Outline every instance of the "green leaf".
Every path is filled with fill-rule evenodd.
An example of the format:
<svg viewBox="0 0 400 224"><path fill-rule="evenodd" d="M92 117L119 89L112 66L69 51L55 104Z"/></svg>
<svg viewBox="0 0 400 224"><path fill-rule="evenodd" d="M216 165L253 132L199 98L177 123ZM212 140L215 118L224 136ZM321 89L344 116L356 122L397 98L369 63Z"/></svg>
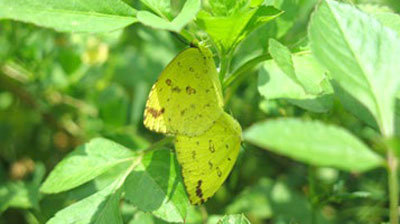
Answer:
<svg viewBox="0 0 400 224"><path fill-rule="evenodd" d="M199 0L187 0L184 5L181 11L178 15L178 16L173 19L172 23L175 28L176 31L178 31L182 30L185 25L186 25L195 18L197 14L200 11L201 7L201 1Z"/></svg>
<svg viewBox="0 0 400 224"><path fill-rule="evenodd" d="M118 165L123 164L129 165L134 158L134 153L128 149L107 139L99 138L95 138L88 143L79 147L59 163L50 174L41 187L41 192L46 193L57 193L71 189L83 184L91 180Z"/></svg>
<svg viewBox="0 0 400 224"><path fill-rule="evenodd" d="M103 190L113 184L116 180L120 179L122 173L127 173L127 171L129 166L124 166L124 164L119 165L110 170L104 173L92 180L82 185L68 191L62 192L57 194L45 195L40 202L41 215L44 220L48 220L54 216L55 214L63 209L96 193Z"/></svg>
<svg viewBox="0 0 400 224"><path fill-rule="evenodd" d="M305 121L294 119L276 119L256 124L247 130L244 135L246 140L258 146L289 157L299 161L318 166L331 166L340 169L350 171L365 171L383 165L383 159L372 151L367 146L346 130L336 126L323 124L319 122Z"/></svg>
<svg viewBox="0 0 400 224"><path fill-rule="evenodd" d="M300 15L309 13L303 13L304 1L302 5L299 0L272 0L267 2L267 4L272 6L284 12L284 13L275 20L268 24L265 30L269 35L271 37L278 39L282 38L296 23L299 19Z"/></svg>
<svg viewBox="0 0 400 224"><path fill-rule="evenodd" d="M19 21L33 23L37 25L55 29L62 32L81 32L88 33L107 32L120 29L136 22L135 14L136 10L132 8L121 0L98 1L94 0L72 0L68 1L56 0L0 0L0 18L17 20Z"/></svg>
<svg viewBox="0 0 400 224"><path fill-rule="evenodd" d="M185 3L180 13L171 21L165 18L160 17L150 12L146 11L140 11L137 13L137 17L140 22L148 26L158 29L164 29L176 32L180 32L187 24L195 18L197 14L201 7L201 3L200 0L189 0L185 2Z"/></svg>
<svg viewBox="0 0 400 224"><path fill-rule="evenodd" d="M249 220L242 214L239 214L235 215L227 215L223 217L223 218L219 220L217 224L233 224L231 223L240 224L251 224Z"/></svg>
<svg viewBox="0 0 400 224"><path fill-rule="evenodd" d="M139 211L136 211L132 219L129 222L129 224L154 224L154 217L151 213L147 213Z"/></svg>
<svg viewBox="0 0 400 224"><path fill-rule="evenodd" d="M249 5L249 0L210 0L209 3L211 10L212 14L216 16L227 16L235 14L243 10L243 9L247 9Z"/></svg>
<svg viewBox="0 0 400 224"><path fill-rule="evenodd" d="M101 224L102 223L106 224L111 223L123 223L119 210L120 199L121 191L119 188L121 185L121 181L125 180L122 178L118 178L114 183L102 190L84 199L79 201L60 211L56 213L57 214L46 223L51 224L58 224L63 223L67 224L78 223L82 224L91 223Z"/></svg>
<svg viewBox="0 0 400 224"><path fill-rule="evenodd" d="M375 119L374 118L370 111L359 101L341 87L337 82L333 81L332 80L332 85L334 89L335 94L340 100L344 108L355 116L359 119L363 121L370 126L377 130L378 130L378 126Z"/></svg>
<svg viewBox="0 0 400 224"><path fill-rule="evenodd" d="M397 57L400 50L400 38L394 31L385 27L375 19L351 6L335 2L330 0L325 0L319 7L312 17L309 29L309 35L311 42L312 51L318 60L329 70L331 75L339 84L344 89L356 99L366 106L375 118L382 133L387 136L392 136L394 133L394 108L395 96L400 83L400 64Z"/></svg>
<svg viewBox="0 0 400 224"><path fill-rule="evenodd" d="M376 12L378 13L374 13L371 15L375 18L385 26L392 29L397 32L400 37L400 15L394 13L388 12Z"/></svg>
<svg viewBox="0 0 400 224"><path fill-rule="evenodd" d="M126 199L141 210L147 212L151 212L158 217L169 222L183 222L186 216L188 200L179 172L179 166L173 154L166 150L159 150L145 155L140 166L139 166L130 174L125 183Z"/></svg>
<svg viewBox="0 0 400 224"><path fill-rule="evenodd" d="M262 96L269 100L276 99L285 99L294 104L304 109L314 112L325 112L331 108L333 100L333 90L327 77L325 68L321 67L313 57L305 54L306 55L293 55L292 57L295 75L299 83L296 82L291 78L277 65L276 61L271 60L264 62L259 72L258 86L258 90Z"/></svg>
<svg viewBox="0 0 400 224"><path fill-rule="evenodd" d="M271 6L263 6L256 8L252 8L248 6L239 10L235 10L232 14L223 16L213 15L215 14L202 10L198 15L196 21L201 28L206 31L211 38L216 43L219 50L224 53L228 52L237 46L237 44L247 36L254 30L263 24L279 16L282 12Z"/></svg>
<svg viewBox="0 0 400 224"><path fill-rule="evenodd" d="M171 11L171 1L169 0L141 0L141 2L158 15L165 18L170 19L172 18Z"/></svg>
<svg viewBox="0 0 400 224"><path fill-rule="evenodd" d="M252 17L243 31L241 35L238 39L238 41L240 41L246 37L252 32L261 26L274 19L277 18L285 12L282 11L277 9L277 8L270 6L266 6L263 5L259 6L256 12Z"/></svg>
<svg viewBox="0 0 400 224"><path fill-rule="evenodd" d="M294 67L290 50L285 46L280 43L276 40L274 39L270 39L269 42L269 52L276 63L283 72L296 83L302 86L299 80L297 79Z"/></svg>

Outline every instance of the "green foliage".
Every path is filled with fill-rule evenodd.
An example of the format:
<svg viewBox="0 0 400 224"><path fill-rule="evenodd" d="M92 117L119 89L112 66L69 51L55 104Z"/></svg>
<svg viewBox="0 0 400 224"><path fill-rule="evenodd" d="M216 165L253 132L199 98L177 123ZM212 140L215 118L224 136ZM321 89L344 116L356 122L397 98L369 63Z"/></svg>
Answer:
<svg viewBox="0 0 400 224"><path fill-rule="evenodd" d="M134 158L134 154L127 149L113 142L99 138L92 140L88 143L80 147L73 152L55 167L51 174L42 185L41 190L44 193L57 193L74 188L87 182L109 170L118 165L131 163Z"/></svg>
<svg viewBox="0 0 400 224"><path fill-rule="evenodd" d="M227 54L239 44L247 35L258 27L275 18L282 13L274 7L261 5L260 7L255 8L250 6L247 1L226 1L232 3L227 4L222 1L214 0L210 11L201 10L197 18L197 23L209 36L214 42L219 50L223 54Z"/></svg>
<svg viewBox="0 0 400 224"><path fill-rule="evenodd" d="M399 102L400 2L393 0L354 0L351 5L332 0L205 0L137 0L70 0L0 0L0 223L116 223L149 224L186 223L190 224L259 223L396 223L398 194L396 166L399 159ZM143 114L148 93L160 73L177 53L200 40L213 51L224 93L225 110L239 121L244 133L242 147L234 168L228 179L215 195L202 206L190 205L172 143L173 136L163 137L149 131L143 126Z"/></svg>
<svg viewBox="0 0 400 224"><path fill-rule="evenodd" d="M400 65L396 59L396 52L400 52L400 40L397 34L392 30L386 28L372 17L359 11L355 10L350 6L339 4L333 1L324 1L316 12L311 20L309 35L311 42L311 46L313 53L316 57L329 71L331 75L340 85L346 91L365 106L373 114L383 135L392 136L394 133L394 112L395 98L400 82L400 77L397 75L400 71Z"/></svg>
<svg viewBox="0 0 400 224"><path fill-rule="evenodd" d="M398 33L400 36L400 15L394 13L388 12L377 12L372 14L375 18L385 26L392 29Z"/></svg>
<svg viewBox="0 0 400 224"><path fill-rule="evenodd" d="M39 202L40 198L39 193L39 189L40 185L43 180L45 172L44 166L42 164L38 164L38 165L34 172L31 180L23 182L24 181L19 181L15 182L11 181L5 182L0 184L0 212L4 211L9 207L13 208L30 209L39 209Z"/></svg>
<svg viewBox="0 0 400 224"><path fill-rule="evenodd" d="M216 223L218 224L227 224L231 223L244 224L250 224L250 222L243 214L241 215L229 215L225 216Z"/></svg>
<svg viewBox="0 0 400 224"><path fill-rule="evenodd" d="M293 81L297 84L302 87L301 83L298 79L295 73L295 70L290 50L286 47L277 41L273 39L269 39L269 52L271 56L275 61L279 68Z"/></svg>
<svg viewBox="0 0 400 224"><path fill-rule="evenodd" d="M164 220L171 222L183 222L187 214L188 199L184 189L183 183L179 173L180 171L174 155L166 151L156 151L156 152L148 154L141 160L141 165L130 174L125 183L126 195L126 199L141 210L147 212L151 212L156 216Z"/></svg>
<svg viewBox="0 0 400 224"><path fill-rule="evenodd" d="M130 7L121 0L104 1L100 3L94 0L90 1L78 0L69 1L51 0L42 1L22 0L4 0L0 2L0 18L4 18L17 20L27 22L46 27L53 28L59 31L68 32L88 32L90 33L110 31L123 28L135 22L136 10Z"/></svg>
<svg viewBox="0 0 400 224"><path fill-rule="evenodd" d="M366 146L355 137L345 130L338 127L326 125L318 122L306 122L294 119L279 119L274 121L271 120L255 125L247 130L244 136L246 140L266 149L288 156L292 158L312 165L323 166L330 166L345 170L354 171L363 171L383 165L383 161L381 157L374 153Z"/></svg>
<svg viewBox="0 0 400 224"><path fill-rule="evenodd" d="M142 23L148 26L158 29L164 29L177 32L178 33L191 21L193 20L200 9L200 4L201 4L200 0L189 0L185 2L185 3L180 13L170 22L167 15L171 15L168 9L171 7L166 6L167 4L163 5L159 3L165 3L168 1L152 2L148 1L144 1L149 8L153 9L159 16L153 14L153 13L146 11L139 11L137 14L137 19Z"/></svg>
<svg viewBox="0 0 400 224"><path fill-rule="evenodd" d="M115 185L121 181L117 179L115 183L100 191L56 213L54 217L47 222L51 224L58 223L96 223L122 223L122 219L119 213L118 207L120 200L120 192Z"/></svg>
<svg viewBox="0 0 400 224"><path fill-rule="evenodd" d="M141 0L141 1L144 5L150 9L158 15L165 18L170 19L171 19L172 15L172 12L171 1L165 0Z"/></svg>
<svg viewBox="0 0 400 224"><path fill-rule="evenodd" d="M326 69L319 64L317 62L312 55L307 52L297 55L291 55L290 51L272 38L269 43L269 51L273 59L265 62L259 72L258 89L261 95L267 99L275 99L284 98L295 105L314 112L325 112L331 108L333 98L332 96L333 90L326 74Z"/></svg>

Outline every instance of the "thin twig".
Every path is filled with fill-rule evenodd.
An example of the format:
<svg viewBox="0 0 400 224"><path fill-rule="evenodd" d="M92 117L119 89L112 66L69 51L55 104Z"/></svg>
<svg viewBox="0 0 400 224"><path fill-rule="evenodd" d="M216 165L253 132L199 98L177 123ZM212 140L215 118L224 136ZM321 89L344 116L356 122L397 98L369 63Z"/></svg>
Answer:
<svg viewBox="0 0 400 224"><path fill-rule="evenodd" d="M248 61L240 67L234 72L225 80L223 84L223 88L224 90L233 84L235 81L240 80L240 77L244 75L247 71L248 72L255 67L260 63L267 60L271 59L271 56L268 54L264 54L266 55L261 55L252 59Z"/></svg>
<svg viewBox="0 0 400 224"><path fill-rule="evenodd" d="M167 136L162 139L156 142L145 149L141 151L143 154L144 152L144 154L159 148L165 145L170 143L174 140L174 136Z"/></svg>
<svg viewBox="0 0 400 224"><path fill-rule="evenodd" d="M399 222L399 216L398 205L399 201L398 196L399 198L398 189L398 182L397 175L398 161L392 149L389 149L387 154L388 170L388 176L389 180L388 183L390 203L390 223L393 224L398 224Z"/></svg>

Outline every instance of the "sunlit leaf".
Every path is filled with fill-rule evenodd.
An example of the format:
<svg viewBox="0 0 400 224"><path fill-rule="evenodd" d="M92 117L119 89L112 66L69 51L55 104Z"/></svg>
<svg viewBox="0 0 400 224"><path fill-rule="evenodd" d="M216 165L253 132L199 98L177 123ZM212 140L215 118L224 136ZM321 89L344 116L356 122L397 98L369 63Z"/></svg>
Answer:
<svg viewBox="0 0 400 224"><path fill-rule="evenodd" d="M397 56L400 51L400 39L396 32L385 27L371 16L362 12L351 6L330 0L326 0L321 3L311 20L309 31L312 51L316 57L329 71L332 77L338 82L341 87L356 99L366 106L375 118L380 129L384 135L390 136L394 134L394 110L395 96L398 90L400 83L400 65Z"/></svg>
<svg viewBox="0 0 400 224"><path fill-rule="evenodd" d="M121 192L118 188L119 179L117 181L104 189L84 199L83 199L56 213L57 214L46 223L52 224L56 224L63 223L67 224L74 223L79 223L83 224L90 223L102 223L106 224L111 223L122 223L121 215L119 211L120 197Z"/></svg>
<svg viewBox="0 0 400 224"><path fill-rule="evenodd" d="M316 60L310 55L295 55L290 57L293 61L293 66L286 67L288 71L284 72L282 68L283 65L278 66L276 61L271 60L264 62L259 72L258 86L258 90L262 96L269 100L274 99L285 99L294 104L307 110L315 112L325 112L331 108L333 99L333 90L326 75L326 70L318 64ZM297 82L286 73L288 72L292 73Z"/></svg>
<svg viewBox="0 0 400 224"><path fill-rule="evenodd" d="M200 0L188 0L184 5L180 13L171 21L167 19L154 14L148 11L140 11L137 13L137 17L140 22L148 26L158 29L164 29L172 31L179 32L191 21L193 20L200 9Z"/></svg>
<svg viewBox="0 0 400 224"><path fill-rule="evenodd" d="M251 127L245 132L244 136L246 140L260 147L289 157L299 161L314 165L335 167L343 170L352 171L364 171L378 167L383 165L384 160L353 135L344 129L333 125L328 125L315 121L304 121L296 119L278 119L276 120L270 120L256 124Z"/></svg>
<svg viewBox="0 0 400 224"><path fill-rule="evenodd" d="M173 154L165 150L160 150L148 154L144 157L140 166L132 172L125 183L126 199L141 210L147 212L151 212L158 217L169 222L183 222L186 216L187 208L189 204L182 180L179 173L180 171L176 160Z"/></svg>
<svg viewBox="0 0 400 224"><path fill-rule="evenodd" d="M126 164L127 166L133 161L134 155L130 150L109 140L100 138L97 138L90 141L90 142L79 147L59 163L50 174L41 187L41 192L48 193L56 193L68 190L76 187L89 181L116 166L122 164Z"/></svg>
<svg viewBox="0 0 400 224"><path fill-rule="evenodd" d="M100 1L92 0L73 0L69 1L55 0L2 0L0 3L0 19L11 19L26 22L33 23L37 25L51 28L65 32L85 32L92 33L113 31L127 26L135 22L136 10L132 8L121 0Z"/></svg>
<svg viewBox="0 0 400 224"><path fill-rule="evenodd" d="M217 224L233 224L231 223L240 224L251 224L249 220L242 214L240 215L227 215L220 219Z"/></svg>

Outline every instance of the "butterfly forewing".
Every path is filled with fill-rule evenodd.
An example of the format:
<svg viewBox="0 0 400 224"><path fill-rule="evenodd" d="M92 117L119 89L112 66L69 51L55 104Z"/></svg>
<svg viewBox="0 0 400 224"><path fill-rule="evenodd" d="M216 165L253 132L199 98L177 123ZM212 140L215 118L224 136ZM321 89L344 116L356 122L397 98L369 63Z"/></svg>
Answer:
<svg viewBox="0 0 400 224"><path fill-rule="evenodd" d="M144 125L151 130L162 133L173 134L178 134L192 136L198 135L203 133L210 128L213 123L220 117L223 111L223 104L221 88L214 62L211 54L207 49L195 48L188 48L176 56L163 71L158 80L152 87L146 106L144 116Z"/></svg>

